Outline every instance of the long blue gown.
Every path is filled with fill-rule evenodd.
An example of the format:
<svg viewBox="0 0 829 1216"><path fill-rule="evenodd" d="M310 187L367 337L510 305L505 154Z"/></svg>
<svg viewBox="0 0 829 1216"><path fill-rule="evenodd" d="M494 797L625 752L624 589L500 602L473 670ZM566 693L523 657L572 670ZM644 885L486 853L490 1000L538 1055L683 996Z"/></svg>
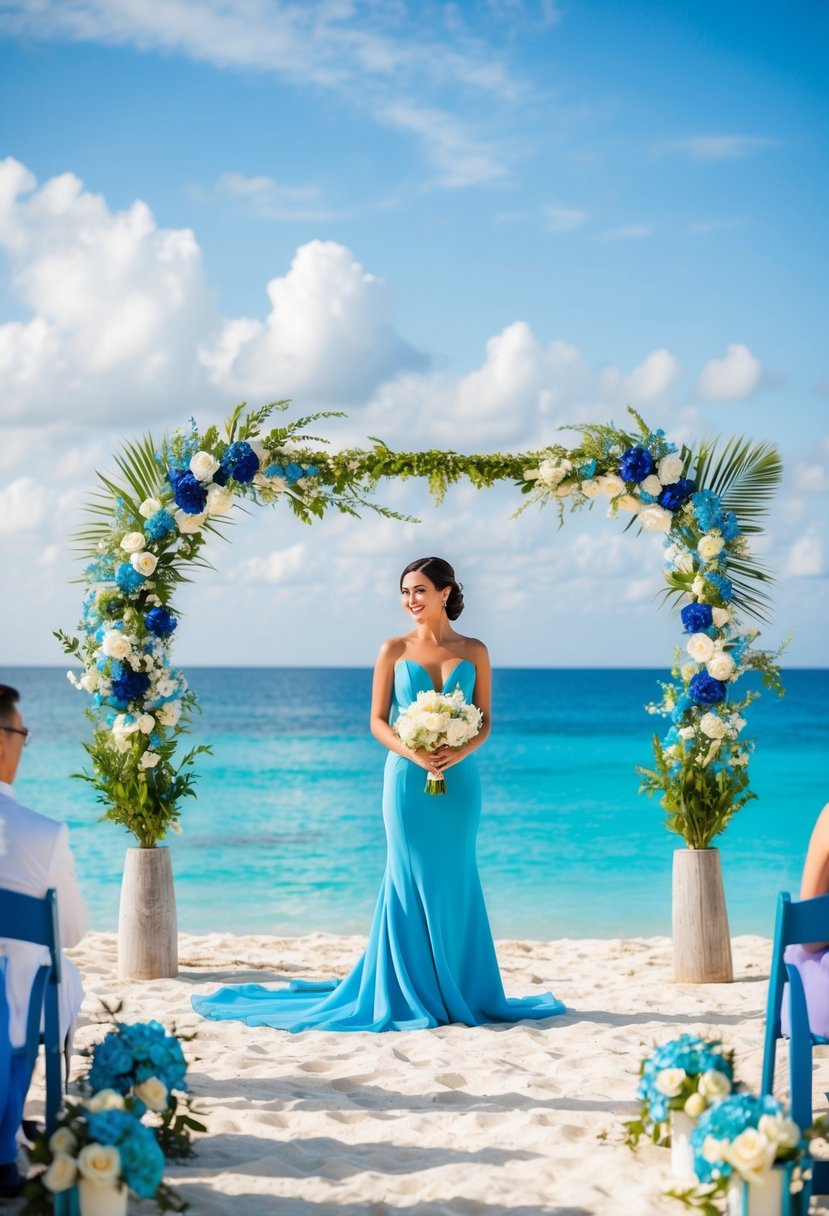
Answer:
<svg viewBox="0 0 829 1216"><path fill-rule="evenodd" d="M475 756L469 756L446 772L446 795L435 797L425 794L425 770L406 758L389 751L384 772L383 811L388 846L387 865L365 953L345 980L320 983L297 981L279 990L251 984L226 987L209 996L194 996L191 1003L198 1014L214 1020L231 1019L288 1030L373 1031L422 1029L452 1023L471 1025L545 1018L564 1012L564 1006L550 992L517 1000L505 997L477 868L476 841L481 805L480 780ZM412 660L396 664L390 721L432 683L426 669ZM476 674L474 664L462 659L447 679L443 692L460 687L467 701L472 701Z"/></svg>

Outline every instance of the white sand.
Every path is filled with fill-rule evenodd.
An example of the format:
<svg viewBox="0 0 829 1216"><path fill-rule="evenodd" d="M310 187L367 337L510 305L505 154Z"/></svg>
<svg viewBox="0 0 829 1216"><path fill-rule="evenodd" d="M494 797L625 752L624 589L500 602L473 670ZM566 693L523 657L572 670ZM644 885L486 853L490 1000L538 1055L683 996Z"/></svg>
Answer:
<svg viewBox="0 0 829 1216"><path fill-rule="evenodd" d="M770 942L754 936L734 939L735 982L730 985L678 986L673 983L669 939L499 942L498 951L508 995L525 995L549 988L568 1005L569 1014L542 1023L382 1034L310 1032L299 1034L200 1020L190 1009L190 996L232 982L277 982L294 977L323 978L344 974L360 954L362 939L319 934L298 938L181 935L178 979L124 985L115 976L115 936L92 933L74 953L88 987L76 1050L100 1039L99 1000L123 1000L122 1020L160 1019L168 1028L199 1031L187 1050L193 1091L209 1129L197 1141L197 1159L171 1168L167 1177L191 1203L194 1216L258 1216L270 1212L293 1216L385 1216L390 1213L561 1216L680 1213L681 1207L661 1194L670 1183L668 1152L646 1144L634 1155L623 1145L621 1122L633 1114L638 1063L653 1045L687 1031L719 1038L736 1049L738 1076L753 1089L759 1087ZM153 1206L141 1203L130 1211L150 1212Z"/></svg>

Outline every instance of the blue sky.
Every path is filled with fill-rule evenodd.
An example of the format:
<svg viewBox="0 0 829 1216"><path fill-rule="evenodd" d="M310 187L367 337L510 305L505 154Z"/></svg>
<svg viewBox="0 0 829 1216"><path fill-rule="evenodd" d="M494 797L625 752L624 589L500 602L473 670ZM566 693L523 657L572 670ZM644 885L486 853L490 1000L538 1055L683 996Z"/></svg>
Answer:
<svg viewBox="0 0 829 1216"><path fill-rule="evenodd" d="M0 537L7 572L20 591L0 661L59 662L49 631L77 614L67 542L86 489L121 437L222 415L233 402L292 395L299 410L343 406L350 421L330 430L337 443L380 433L391 445L518 450L553 440L561 423L622 417L627 400L678 439L738 432L778 443L787 479L762 549L780 579L770 643L794 628L792 662L826 664L826 501L829 454L825 211L829 184L824 69L829 13L822 3L603 3L599 2L438 4L184 0L135 6L124 0L7 0L0 9L0 378ZM183 661L371 663L379 638L401 627L393 588L398 567L424 551L446 552L469 590L464 627L489 640L498 663L661 665L669 658L677 627L650 602L659 584L659 545L626 535L596 512L557 533L552 512L509 522L513 493L456 491L437 512L419 487L390 487L384 499L425 519L422 527L331 520L311 532L272 512L244 522L212 574L184 596Z"/></svg>

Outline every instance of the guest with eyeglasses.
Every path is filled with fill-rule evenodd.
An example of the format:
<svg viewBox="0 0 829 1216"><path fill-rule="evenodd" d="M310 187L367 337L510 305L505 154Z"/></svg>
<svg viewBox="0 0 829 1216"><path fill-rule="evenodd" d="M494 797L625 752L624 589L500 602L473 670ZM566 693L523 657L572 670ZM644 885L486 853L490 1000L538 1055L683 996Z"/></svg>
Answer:
<svg viewBox="0 0 829 1216"><path fill-rule="evenodd" d="M75 866L66 825L24 807L14 797L12 787L24 748L32 738L20 715L18 690L0 683L0 888L43 898L49 888L56 889L62 948L78 945L87 930L87 910L76 881ZM48 951L38 946L0 937L0 958L5 958L5 985L9 1016L8 1034L12 1048L24 1046L30 993L36 972L43 962L48 962ZM0 1106L0 1199L20 1194L25 1181L17 1165L17 1144L29 1079L23 1056L11 1054L5 1107ZM59 997L59 1007L62 1042L73 1027L84 995L77 968L64 958Z"/></svg>

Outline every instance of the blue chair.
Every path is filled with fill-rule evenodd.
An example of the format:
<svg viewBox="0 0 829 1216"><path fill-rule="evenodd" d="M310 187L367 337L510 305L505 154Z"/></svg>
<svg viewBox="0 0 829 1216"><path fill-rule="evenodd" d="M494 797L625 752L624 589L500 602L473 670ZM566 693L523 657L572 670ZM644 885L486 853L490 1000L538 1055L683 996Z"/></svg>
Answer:
<svg viewBox="0 0 829 1216"><path fill-rule="evenodd" d="M56 891L50 888L43 899L0 888L0 937L25 942L44 947L49 950L50 962L42 964L36 973L31 992L27 1017L25 1045L14 1050L25 1057L30 1076L42 1042L45 1048L46 1100L45 1118L47 1133L55 1129L62 1093L61 1060L62 1045L60 1039L58 996L62 964Z"/></svg>
<svg viewBox="0 0 829 1216"><path fill-rule="evenodd" d="M773 1093L777 1039L782 1038L781 1017L785 986L788 982L790 1021L789 1062L791 1118L803 1129L813 1122L812 1100L813 1046L829 1043L829 1039L811 1033L802 979L796 967L784 961L784 952L788 945L829 941L829 895L793 903L788 892L781 892L778 900L767 1004L761 1091L764 1095ZM815 1162L812 1194L829 1194L829 1162Z"/></svg>

